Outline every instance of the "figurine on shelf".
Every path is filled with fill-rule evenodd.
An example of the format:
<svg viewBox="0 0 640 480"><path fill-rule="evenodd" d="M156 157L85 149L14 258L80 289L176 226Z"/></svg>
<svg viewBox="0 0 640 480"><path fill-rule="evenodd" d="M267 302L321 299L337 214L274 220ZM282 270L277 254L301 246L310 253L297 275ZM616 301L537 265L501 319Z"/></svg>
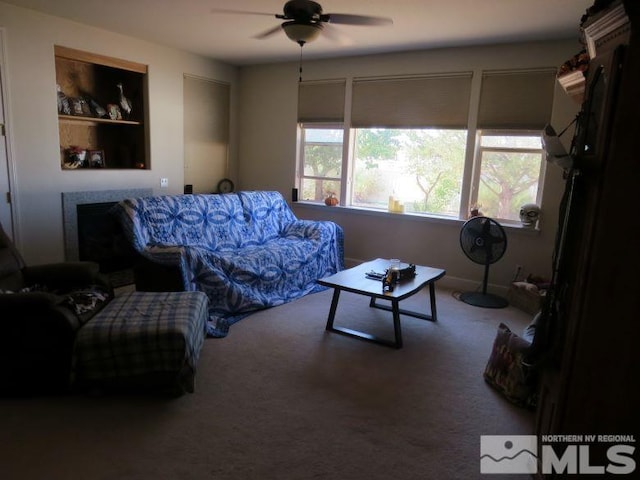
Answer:
<svg viewBox="0 0 640 480"><path fill-rule="evenodd" d="M76 97L70 99L70 101L72 108L72 115L76 115L81 116L83 115L83 106L80 100L80 98Z"/></svg>
<svg viewBox="0 0 640 480"><path fill-rule="evenodd" d="M541 208L536 204L529 203L522 206L519 213L519 216L523 227L532 228L536 228L540 219L541 215Z"/></svg>
<svg viewBox="0 0 640 480"><path fill-rule="evenodd" d="M107 116L107 112L102 106L98 104L96 100L89 95L85 94L84 97L88 104L90 105L92 114L96 117L102 118Z"/></svg>
<svg viewBox="0 0 640 480"><path fill-rule="evenodd" d="M481 205L479 204L472 204L470 208L470 211L469 218L472 218L480 216L484 216L484 214L480 211Z"/></svg>
<svg viewBox="0 0 640 480"><path fill-rule="evenodd" d="M130 117L132 109L132 104L129 98L124 95L122 83L117 83L117 87L119 90L119 104L123 113L123 116L128 119Z"/></svg>
<svg viewBox="0 0 640 480"><path fill-rule="evenodd" d="M119 106L115 104L108 104L107 107L108 115L111 120L122 120L122 116L121 111Z"/></svg>
<svg viewBox="0 0 640 480"><path fill-rule="evenodd" d="M57 84L57 98L58 114L71 115L71 109L68 97L63 93L61 88L59 84Z"/></svg>
<svg viewBox="0 0 640 480"><path fill-rule="evenodd" d="M84 116L92 116L92 114L90 106L88 102L84 97L80 96L79 101L83 117Z"/></svg>

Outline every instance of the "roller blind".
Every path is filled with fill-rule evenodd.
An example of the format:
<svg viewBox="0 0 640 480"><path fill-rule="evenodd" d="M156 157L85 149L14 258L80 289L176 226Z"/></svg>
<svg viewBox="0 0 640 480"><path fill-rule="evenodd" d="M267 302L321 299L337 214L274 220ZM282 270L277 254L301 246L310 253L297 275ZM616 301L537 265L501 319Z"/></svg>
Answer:
<svg viewBox="0 0 640 480"><path fill-rule="evenodd" d="M354 80L352 106L352 127L358 128L375 127L400 128L432 127L449 128L467 128L468 120L472 72L424 77L381 79L366 79Z"/></svg>
<svg viewBox="0 0 640 480"><path fill-rule="evenodd" d="M310 82L299 82L298 122L343 122L344 118L345 98L345 80L340 80L336 81Z"/></svg>
<svg viewBox="0 0 640 480"><path fill-rule="evenodd" d="M193 193L209 193L219 180L227 176L227 164L229 144L230 120L230 85L205 79L185 75L183 86L184 183L193 185Z"/></svg>
<svg viewBox="0 0 640 480"><path fill-rule="evenodd" d="M478 128L485 129L542 129L550 120L552 107L556 68L532 71L488 72L483 72L478 121Z"/></svg>

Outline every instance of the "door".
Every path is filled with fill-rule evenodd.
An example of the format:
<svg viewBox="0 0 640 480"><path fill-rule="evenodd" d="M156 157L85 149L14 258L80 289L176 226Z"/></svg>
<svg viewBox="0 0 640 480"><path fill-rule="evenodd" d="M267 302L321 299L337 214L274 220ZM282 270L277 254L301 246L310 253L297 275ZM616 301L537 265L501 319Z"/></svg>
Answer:
<svg viewBox="0 0 640 480"><path fill-rule="evenodd" d="M4 101L3 90L4 82L3 71L4 59L2 54L3 50L3 31L0 29L0 223L9 237L13 239L13 228L11 204L11 188L9 170L9 162L4 111Z"/></svg>
<svg viewBox="0 0 640 480"><path fill-rule="evenodd" d="M184 183L193 186L193 193L215 193L218 182L227 175L228 168L227 163L229 140L230 85L205 79L185 75L184 80Z"/></svg>

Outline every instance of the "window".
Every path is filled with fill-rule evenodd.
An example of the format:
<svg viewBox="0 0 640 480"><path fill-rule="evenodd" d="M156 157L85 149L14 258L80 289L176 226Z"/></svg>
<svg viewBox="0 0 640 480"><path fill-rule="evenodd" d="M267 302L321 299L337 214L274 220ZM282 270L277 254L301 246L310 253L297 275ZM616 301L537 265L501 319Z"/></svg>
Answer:
<svg viewBox="0 0 640 480"><path fill-rule="evenodd" d="M423 129L354 129L354 173L351 202L355 206L388 210L389 196L393 196L402 205L405 212L432 214L457 217L459 209L462 175L464 169L466 141L467 130Z"/></svg>
<svg viewBox="0 0 640 480"><path fill-rule="evenodd" d="M519 212L522 205L528 203L540 204L542 180L544 173L543 151L540 132L521 132L479 131L478 152L476 156L477 172L473 182L473 189L470 203L477 206L484 215L504 221L519 221Z"/></svg>
<svg viewBox="0 0 640 480"><path fill-rule="evenodd" d="M301 179L302 200L321 203L331 192L341 198L343 180L349 177L350 189L340 205L388 211L390 195L401 203L403 212L464 219L472 206L478 206L482 213L502 222L518 223L520 207L527 203L540 204L545 165L540 131L478 130L475 153L468 162L465 156L467 149L467 130L451 129L402 129L368 128L351 129L349 135L352 141L352 163L350 176L343 176L344 166L343 158L345 131L342 126L310 125L301 125L303 175ZM461 208L464 177L471 176L471 193L468 197L468 204Z"/></svg>
<svg viewBox="0 0 640 480"><path fill-rule="evenodd" d="M341 189L343 136L343 129L341 125L328 125L324 126L311 126L301 129L301 140L302 150L301 154L302 164L301 187L301 200L320 202L331 193L336 194L339 198Z"/></svg>
<svg viewBox="0 0 640 480"><path fill-rule="evenodd" d="M337 194L342 206L461 219L467 219L471 205L480 205L482 213L505 223L518 223L521 204L540 203L544 168L541 133L551 114L556 69L536 70L482 72L481 87L471 98L473 71L424 76L330 80L301 85L298 118L300 129L300 164L298 177L303 201L321 202L331 193ZM475 117L477 122L470 128L467 121ZM472 104L477 106L477 112L469 112Z"/></svg>

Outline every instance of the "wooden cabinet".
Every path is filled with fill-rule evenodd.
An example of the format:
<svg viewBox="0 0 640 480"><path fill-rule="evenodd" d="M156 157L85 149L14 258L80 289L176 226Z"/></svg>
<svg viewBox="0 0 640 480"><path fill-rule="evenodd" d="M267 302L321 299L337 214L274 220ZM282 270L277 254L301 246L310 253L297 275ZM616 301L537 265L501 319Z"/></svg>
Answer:
<svg viewBox="0 0 640 480"><path fill-rule="evenodd" d="M640 267L640 252L635 231L638 224L634 209L640 178L640 162L638 153L640 98L637 89L640 84L640 1L609 2L611 8L624 8L626 18L595 41L586 81L585 98L578 121L572 152L575 158L574 169L567 180L567 190L560 212L562 233L554 257L553 304L545 316L543 370L536 426L537 435L631 435L637 432L638 383L636 346L640 333L640 297L637 290L637 274ZM595 442L589 450L591 465L608 465L607 444ZM609 11L605 9L586 21L589 31L600 31Z"/></svg>
<svg viewBox="0 0 640 480"><path fill-rule="evenodd" d="M61 169L72 170L89 168L130 169L150 169L147 151L147 66L137 63L59 46L55 46L56 81L58 90L58 115ZM130 101L131 109L129 115L120 105L120 94L119 83L122 87L122 94Z"/></svg>

